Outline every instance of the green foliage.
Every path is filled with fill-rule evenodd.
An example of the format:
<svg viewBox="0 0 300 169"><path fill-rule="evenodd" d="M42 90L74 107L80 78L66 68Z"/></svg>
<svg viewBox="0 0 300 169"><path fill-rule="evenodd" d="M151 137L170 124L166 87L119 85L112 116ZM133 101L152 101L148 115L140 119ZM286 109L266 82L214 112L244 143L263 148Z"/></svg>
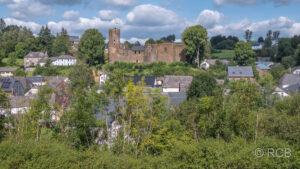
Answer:
<svg viewBox="0 0 300 169"><path fill-rule="evenodd" d="M78 88L85 89L92 88L95 84L95 83L91 68L88 67L88 65L82 63L78 63L77 65L70 68L70 73L69 71L68 77L70 81L70 89L72 90Z"/></svg>
<svg viewBox="0 0 300 169"><path fill-rule="evenodd" d="M188 75L192 76L197 73L202 71L203 70L196 69L192 66L188 64L186 64L182 62L178 62L169 64L161 62L148 64L142 63L132 63L116 62L112 64L108 64L104 65L104 69L109 72L111 72L115 70L116 69L120 69L123 71L124 75L131 76L155 76L160 77L166 75Z"/></svg>
<svg viewBox="0 0 300 169"><path fill-rule="evenodd" d="M44 66L42 67L38 64L36 67L35 72L34 70L33 75L48 76L55 76L59 75L58 68L53 66Z"/></svg>
<svg viewBox="0 0 300 169"><path fill-rule="evenodd" d="M52 50L52 54L53 56L57 56L62 55L69 54L69 49L71 45L70 43L70 39L68 35L66 30L64 29L62 29L61 33L57 36L53 43Z"/></svg>
<svg viewBox="0 0 300 169"><path fill-rule="evenodd" d="M270 72L272 75L275 81L278 81L282 76L283 78L284 74L289 73L289 70L287 70L283 67L285 66L280 65L278 66L272 67L270 71Z"/></svg>
<svg viewBox="0 0 300 169"><path fill-rule="evenodd" d="M98 30L94 29L90 29L85 31L80 40L78 49L80 58L85 60L89 65L93 65L104 64L104 55L105 39L101 33Z"/></svg>
<svg viewBox="0 0 300 169"><path fill-rule="evenodd" d="M150 38L145 42L146 46L148 44L155 44L156 42L154 39Z"/></svg>
<svg viewBox="0 0 300 169"><path fill-rule="evenodd" d="M285 38L284 39L280 39L278 43L278 53L276 59L276 61L280 62L282 58L286 56L290 56L294 54L294 49L292 47L291 43L291 39Z"/></svg>
<svg viewBox="0 0 300 169"><path fill-rule="evenodd" d="M174 34L172 34L165 37L162 37L160 40L171 43L175 42L176 38Z"/></svg>
<svg viewBox="0 0 300 169"><path fill-rule="evenodd" d="M13 52L9 54L8 58L8 62L7 63L11 66L16 65L16 61L17 57L15 52Z"/></svg>
<svg viewBox="0 0 300 169"><path fill-rule="evenodd" d="M17 70L13 72L13 76L26 76L26 73L23 69L19 68Z"/></svg>
<svg viewBox="0 0 300 169"><path fill-rule="evenodd" d="M22 58L27 54L29 53L28 47L25 42L20 42L16 45L15 50L15 51L17 58Z"/></svg>
<svg viewBox="0 0 300 169"><path fill-rule="evenodd" d="M255 53L252 49L251 44L246 42L241 41L237 43L235 47L235 58L234 58L239 65L245 65L249 64L249 59L253 57L254 57Z"/></svg>
<svg viewBox="0 0 300 169"><path fill-rule="evenodd" d="M295 55L296 64L299 65L300 65L300 45L299 43L297 51Z"/></svg>
<svg viewBox="0 0 300 169"><path fill-rule="evenodd" d="M214 59L234 59L235 55L234 50L222 50L218 51L213 51L211 55L211 58Z"/></svg>
<svg viewBox="0 0 300 169"><path fill-rule="evenodd" d="M296 61L294 57L292 56L287 56L283 57L281 62L282 64L286 69L294 67L296 65Z"/></svg>
<svg viewBox="0 0 300 169"><path fill-rule="evenodd" d="M194 76L193 80L187 92L187 96L189 99L194 98L199 98L207 96L212 96L215 88L216 88L217 84L216 80L215 80L211 74L204 72L203 72L199 74L195 76Z"/></svg>
<svg viewBox="0 0 300 169"><path fill-rule="evenodd" d="M37 37L38 43L38 47L41 51L46 52L47 52L49 56L53 56L52 53L52 49L51 51L53 43L53 42L55 38L51 33L51 30L47 27L49 26L44 27L43 25L42 27L39 34L38 35L38 39Z"/></svg>
<svg viewBox="0 0 300 169"><path fill-rule="evenodd" d="M187 61L190 63L195 63L196 58L198 61L198 67L200 67L200 64L207 52L207 44L208 46L207 37L207 32L205 28L199 25L195 26L192 26L188 28L183 32L182 37L182 41L183 41L185 45L185 49L187 58Z"/></svg>

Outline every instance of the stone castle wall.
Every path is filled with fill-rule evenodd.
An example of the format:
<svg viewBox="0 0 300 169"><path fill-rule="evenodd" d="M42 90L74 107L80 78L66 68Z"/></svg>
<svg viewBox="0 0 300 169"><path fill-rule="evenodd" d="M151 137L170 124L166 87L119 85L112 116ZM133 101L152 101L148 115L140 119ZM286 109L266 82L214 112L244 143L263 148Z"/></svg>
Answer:
<svg viewBox="0 0 300 169"><path fill-rule="evenodd" d="M127 46L121 43L120 42L120 30L115 28L116 29L111 29L109 32L109 37L108 50L109 62L112 63L120 61L134 63L143 63L164 62L169 63L183 61L185 60L184 44L167 43L157 44L151 44L145 45L144 50L137 50L135 51L131 49Z"/></svg>

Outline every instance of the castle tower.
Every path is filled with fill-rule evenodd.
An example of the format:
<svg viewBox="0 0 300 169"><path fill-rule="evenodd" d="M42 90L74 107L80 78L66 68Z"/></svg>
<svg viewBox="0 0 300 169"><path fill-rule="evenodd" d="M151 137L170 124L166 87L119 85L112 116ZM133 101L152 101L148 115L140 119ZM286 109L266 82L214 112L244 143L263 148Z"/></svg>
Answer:
<svg viewBox="0 0 300 169"><path fill-rule="evenodd" d="M116 28L115 28L109 30L109 36L108 49L108 53L109 61L110 63L116 61L114 60L118 59L119 50L120 46L120 29Z"/></svg>

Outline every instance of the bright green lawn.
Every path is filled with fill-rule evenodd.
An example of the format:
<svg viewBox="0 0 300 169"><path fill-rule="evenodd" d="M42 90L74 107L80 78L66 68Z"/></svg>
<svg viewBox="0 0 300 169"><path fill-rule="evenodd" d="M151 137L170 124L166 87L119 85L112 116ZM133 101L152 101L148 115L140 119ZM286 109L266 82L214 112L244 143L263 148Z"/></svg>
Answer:
<svg viewBox="0 0 300 169"><path fill-rule="evenodd" d="M234 51L235 50L221 50L221 52L219 53L213 53L211 54L211 58L216 59L233 59L235 54Z"/></svg>
<svg viewBox="0 0 300 169"><path fill-rule="evenodd" d="M8 63L8 58L4 58L3 60L2 58L2 64L1 62L0 67L14 67L19 68L19 67L24 65L24 60L22 59L17 59L15 65L8 65L7 61Z"/></svg>

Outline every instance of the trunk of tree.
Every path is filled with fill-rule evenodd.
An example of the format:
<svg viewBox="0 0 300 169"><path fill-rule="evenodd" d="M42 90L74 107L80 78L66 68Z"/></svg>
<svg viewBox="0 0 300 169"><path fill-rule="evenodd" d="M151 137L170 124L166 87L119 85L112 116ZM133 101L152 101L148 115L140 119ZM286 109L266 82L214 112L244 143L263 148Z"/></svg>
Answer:
<svg viewBox="0 0 300 169"><path fill-rule="evenodd" d="M198 63L198 68L200 68L201 61L200 60L200 49L198 47L197 52L197 56L198 62L197 65Z"/></svg>
<svg viewBox="0 0 300 169"><path fill-rule="evenodd" d="M258 123L259 117L257 112L256 126L255 137L255 145L257 141L258 131Z"/></svg>

